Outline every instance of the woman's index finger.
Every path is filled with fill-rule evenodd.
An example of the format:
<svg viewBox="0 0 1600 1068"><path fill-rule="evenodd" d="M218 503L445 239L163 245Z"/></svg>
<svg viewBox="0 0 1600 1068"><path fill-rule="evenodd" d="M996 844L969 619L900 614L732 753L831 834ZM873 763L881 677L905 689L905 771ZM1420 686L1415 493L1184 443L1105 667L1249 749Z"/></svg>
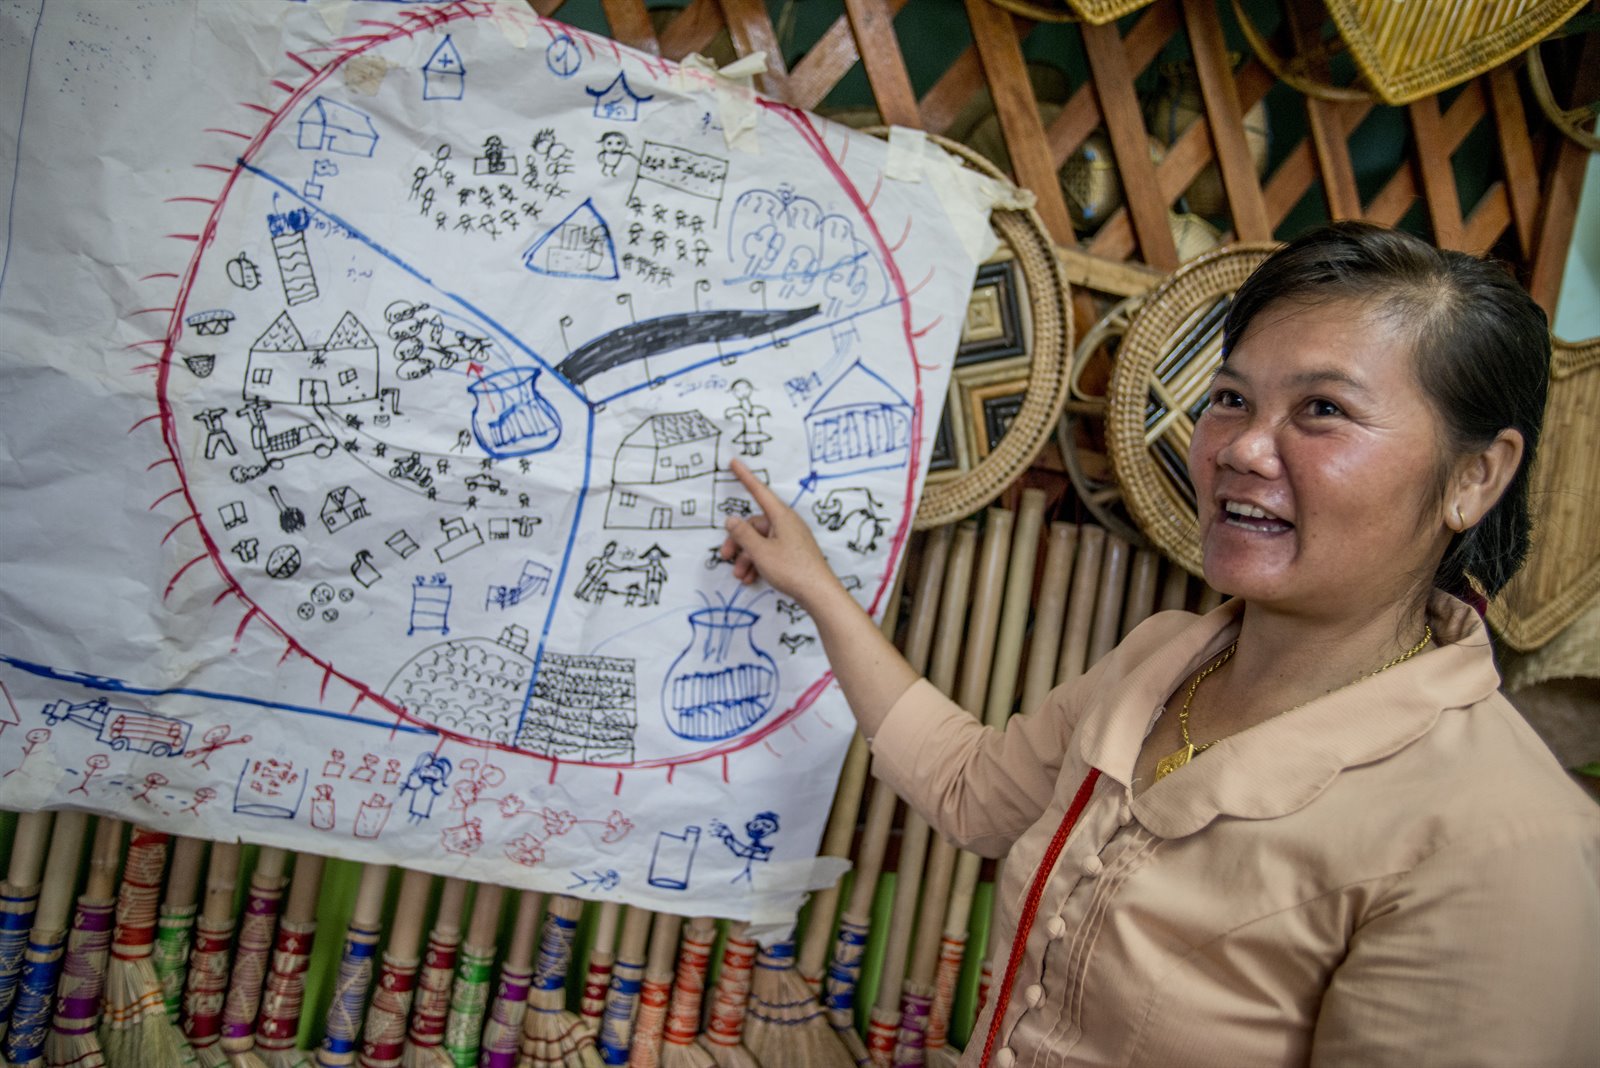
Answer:
<svg viewBox="0 0 1600 1068"><path fill-rule="evenodd" d="M782 503L765 482L758 478L752 470L739 459L735 458L730 461L729 469L752 496L760 509L766 513L771 513L776 505L781 507Z"/></svg>

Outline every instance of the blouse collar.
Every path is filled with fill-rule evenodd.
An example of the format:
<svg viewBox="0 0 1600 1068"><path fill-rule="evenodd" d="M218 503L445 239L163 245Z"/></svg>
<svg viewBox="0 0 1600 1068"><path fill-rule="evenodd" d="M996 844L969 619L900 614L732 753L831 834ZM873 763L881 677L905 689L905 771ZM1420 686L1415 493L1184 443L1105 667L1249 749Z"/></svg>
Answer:
<svg viewBox="0 0 1600 1068"><path fill-rule="evenodd" d="M1471 706L1496 691L1500 682L1486 628L1469 606L1438 590L1427 605L1436 645L1402 664L1313 700L1300 707L1221 740L1177 774L1151 786L1132 801L1132 810L1144 826L1166 839L1196 833L1220 815L1252 819L1272 818L1296 811L1320 795L1343 769L1380 759L1400 750L1430 730L1443 709ZM1182 680L1224 649L1237 635L1242 604L1230 602L1194 621L1141 661L1111 691L1101 713L1086 720L1075 737L1079 756L1127 787L1150 720Z"/></svg>

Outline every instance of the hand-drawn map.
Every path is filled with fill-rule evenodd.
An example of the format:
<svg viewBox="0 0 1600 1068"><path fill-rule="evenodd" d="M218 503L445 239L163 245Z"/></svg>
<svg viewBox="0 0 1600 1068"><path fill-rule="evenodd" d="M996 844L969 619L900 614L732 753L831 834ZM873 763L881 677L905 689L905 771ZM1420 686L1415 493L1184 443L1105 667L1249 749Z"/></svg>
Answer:
<svg viewBox="0 0 1600 1068"><path fill-rule="evenodd" d="M10 184L0 308L0 805L96 808L178 833L258 842L780 926L835 869L813 859L851 726L807 615L765 586L741 587L716 555L724 520L754 507L727 467L737 456L811 519L832 564L866 609L880 612L903 551L976 262L960 233L983 214L937 149L896 165L890 145L753 95L744 84L632 51L506 3L89 3L33 0L0 10L0 99Z"/></svg>

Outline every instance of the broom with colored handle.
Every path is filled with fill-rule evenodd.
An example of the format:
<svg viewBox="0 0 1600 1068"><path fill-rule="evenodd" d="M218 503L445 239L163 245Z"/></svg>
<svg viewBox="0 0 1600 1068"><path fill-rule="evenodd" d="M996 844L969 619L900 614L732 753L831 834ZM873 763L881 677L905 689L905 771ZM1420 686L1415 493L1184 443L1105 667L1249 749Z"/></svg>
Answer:
<svg viewBox="0 0 1600 1068"><path fill-rule="evenodd" d="M719 974L710 996L710 1006L704 1032L699 1039L700 1046L707 1051L718 1068L761 1068L742 1041L753 968L757 950L756 944L747 937L747 923L735 922L730 924L726 935Z"/></svg>
<svg viewBox="0 0 1600 1068"><path fill-rule="evenodd" d="M96 1033L113 930L114 896L124 822L102 816L97 822L84 893L79 897L61 971L50 1032L45 1041L44 1059L49 1068L103 1068L104 1060Z"/></svg>
<svg viewBox="0 0 1600 1068"><path fill-rule="evenodd" d="M597 1042L603 1063L609 1065L623 1065L628 1062L643 973L646 962L647 945L652 927L652 912L637 906L631 906L626 909Z"/></svg>
<svg viewBox="0 0 1600 1068"><path fill-rule="evenodd" d="M1096 613L1096 601L1106 544L1106 531L1098 526L1085 524L1080 529L1072 581L1072 592L1068 602L1060 652L1057 661L1055 685L1060 685L1083 674L1085 669L1091 631Z"/></svg>
<svg viewBox="0 0 1600 1068"><path fill-rule="evenodd" d="M49 844L38 905L29 937L12 1007L10 1025L0 1046L0 1062L15 1068L42 1064L43 1050L66 941L68 921L88 817L81 811L63 811L56 817Z"/></svg>
<svg viewBox="0 0 1600 1068"><path fill-rule="evenodd" d="M1012 708L1032 595L1035 564L1047 497L1041 490L1029 489L1023 492L1012 538L991 665L982 665L962 679L963 706L976 711L980 684L987 680L987 696L982 708L984 724L1002 730ZM937 954L924 1048L924 1062L937 1068L953 1068L958 1057L948 1047L948 1031L956 991L965 956L973 899L982 871L982 858L963 850L958 857ZM969 655L975 637L969 624ZM981 666L983 679L974 677Z"/></svg>
<svg viewBox="0 0 1600 1068"><path fill-rule="evenodd" d="M151 961L156 932L156 922L169 841L168 834L136 825L131 832L116 911L116 924L106 983L105 1007L99 1032L107 1068L179 1068L185 1056L179 1033L166 1014L163 987Z"/></svg>
<svg viewBox="0 0 1600 1068"><path fill-rule="evenodd" d="M927 1033L936 996L935 977L944 943L946 917L959 850L943 835L931 837L911 960L901 1004L901 1026L896 1039L895 1064L912 1066L924 1064ZM1013 512L993 507L987 511L966 629L960 679L956 702L975 716L981 715L996 643L1015 522ZM942 1043L943 1023L939 1028Z"/></svg>
<svg viewBox="0 0 1600 1068"><path fill-rule="evenodd" d="M278 926L271 963L262 991L260 1009L255 1028L255 1052L272 1068L298 1068L309 1063L309 1054L295 1048L303 1006L306 974L314 944L317 904L325 864L324 857L303 852L297 857L282 920Z"/></svg>
<svg viewBox="0 0 1600 1068"><path fill-rule="evenodd" d="M156 942L151 955L151 963L161 983L165 1010L169 1020L176 1026L180 1023L183 993L198 906L198 894L206 842L195 837L177 836L172 843L172 858L163 899L157 922Z"/></svg>
<svg viewBox="0 0 1600 1068"><path fill-rule="evenodd" d="M398 1068L404 1051L409 1014L417 979L423 922L432 886L432 874L406 869L403 874L387 945L382 955L379 973L367 1008L358 1060L359 1068Z"/></svg>
<svg viewBox="0 0 1600 1068"><path fill-rule="evenodd" d="M608 901L600 904L596 918L594 935L585 971L586 975L579 1008L580 1019L592 1035L599 1035L604 1013L606 997L616 957L616 936L622 908L620 903Z"/></svg>
<svg viewBox="0 0 1600 1068"><path fill-rule="evenodd" d="M523 891L520 895L510 945L502 967L496 992L482 1036L479 1062L480 1068L515 1068L523 1020L527 1009L527 1000L532 978L535 940L538 934L544 895L533 891Z"/></svg>
<svg viewBox="0 0 1600 1068"><path fill-rule="evenodd" d="M270 963L278 917L283 895L288 854L283 848L264 846L259 851L247 892L244 914L239 926L229 985L224 1005L220 1046L233 1068L266 1068L265 1061L254 1052L256 1024L264 981Z"/></svg>
<svg viewBox="0 0 1600 1068"><path fill-rule="evenodd" d="M528 1006L523 1021L518 1068L601 1068L602 1063L592 1035L578 1015L565 1007L566 976L570 970L578 922L583 910L583 901L568 895L553 895L549 900L539 951L527 998Z"/></svg>
<svg viewBox="0 0 1600 1068"><path fill-rule="evenodd" d="M333 995L326 1014L323 1039L316 1053L315 1064L322 1068L345 1068L355 1062L374 965L374 959L382 928L382 909L390 871L389 865L368 863L363 866L354 907L346 928L341 958L334 985Z"/></svg>
<svg viewBox="0 0 1600 1068"><path fill-rule="evenodd" d="M669 913L657 913L653 922L649 951L638 1001L638 1010L627 1063L630 1068L658 1068L666 1013L674 971L673 965L683 918Z"/></svg>
<svg viewBox="0 0 1600 1068"><path fill-rule="evenodd" d="M715 920L710 917L692 918L684 927L663 1033L660 1064L665 1068L716 1068L714 1057L695 1042L700 1030L700 1018L712 949L717 936Z"/></svg>
<svg viewBox="0 0 1600 1068"><path fill-rule="evenodd" d="M849 899L839 919L835 945L824 982L823 1003L830 1022L858 1064L866 1059L866 1048L855 1028L854 1011L856 989L870 931L871 912L899 798L883 784L876 783L868 803L864 833L856 861L856 873ZM904 651L910 665L921 674L927 667L954 527L948 525L933 529L922 543L921 572L914 592Z"/></svg>
<svg viewBox="0 0 1600 1068"><path fill-rule="evenodd" d="M471 916L458 960L445 1031L443 1046L455 1068L473 1068L477 1065L485 1017L489 1000L493 965L496 954L495 942L504 890L498 885L480 884L476 889Z"/></svg>
<svg viewBox="0 0 1600 1068"><path fill-rule="evenodd" d="M229 958L235 926L234 903L241 849L239 843L217 842L211 848L202 907L197 921L186 981L183 1008L183 1030L199 1063L207 1068L218 1068L227 1062L220 1046L222 1015L229 975Z"/></svg>
<svg viewBox="0 0 1600 1068"><path fill-rule="evenodd" d="M869 769L870 753L866 740L857 730L853 735L842 769L820 854L848 858L857 823ZM810 920L797 957L797 971L814 993L821 995L829 949L834 940L834 922L843 879L842 875L840 880L813 895L810 904ZM897 628L904 571L903 567L897 575L880 623L880 630L892 643Z"/></svg>
<svg viewBox="0 0 1600 1068"><path fill-rule="evenodd" d="M39 898L41 870L50 838L52 812L23 812L17 818L6 880L0 886L0 1038L4 1035L10 1016Z"/></svg>
<svg viewBox="0 0 1600 1068"><path fill-rule="evenodd" d="M462 879L452 877L444 879L433 927L429 934L417 983L402 1061L403 1068L453 1068L453 1061L443 1046L451 1002L451 986L458 963L461 944L461 919L468 883Z"/></svg>
<svg viewBox="0 0 1600 1068"><path fill-rule="evenodd" d="M1072 524L1056 522L1051 524L1031 639L1020 708L1027 713L1038 709L1053 686L1074 567L1074 560L1079 542L1079 528ZM976 1003L981 1006L987 998L993 977L993 952L983 955ZM992 898L990 930L994 929L1000 898L998 891L1003 864L1002 860L993 867L992 883L996 890Z"/></svg>
<svg viewBox="0 0 1600 1068"><path fill-rule="evenodd" d="M902 825L899 860L882 968L875 1002L869 1017L866 1046L870 1062L878 1068L891 1068L901 1020L901 1003L930 833L929 825L921 815L908 808ZM953 696L968 605L977 540L976 524L969 520L958 524L947 564L928 679L942 694Z"/></svg>

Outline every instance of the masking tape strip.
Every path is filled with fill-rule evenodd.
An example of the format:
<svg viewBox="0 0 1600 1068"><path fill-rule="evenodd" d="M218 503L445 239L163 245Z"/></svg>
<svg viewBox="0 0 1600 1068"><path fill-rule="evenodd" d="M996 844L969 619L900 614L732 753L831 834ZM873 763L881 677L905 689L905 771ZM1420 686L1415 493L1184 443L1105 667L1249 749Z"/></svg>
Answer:
<svg viewBox="0 0 1600 1068"><path fill-rule="evenodd" d="M927 143L926 134L923 130L895 125L891 127L888 140L888 152L885 173L888 178L908 182L921 182L923 178L924 149Z"/></svg>

